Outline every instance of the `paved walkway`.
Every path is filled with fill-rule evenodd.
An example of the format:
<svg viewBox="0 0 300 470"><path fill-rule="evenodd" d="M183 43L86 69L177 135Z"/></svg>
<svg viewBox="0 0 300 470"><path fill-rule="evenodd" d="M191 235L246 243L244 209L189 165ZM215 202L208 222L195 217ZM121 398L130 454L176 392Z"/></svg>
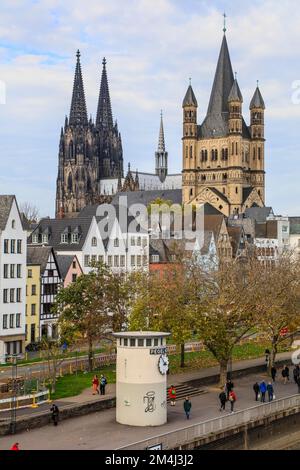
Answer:
<svg viewBox="0 0 300 470"><path fill-rule="evenodd" d="M57 400L56 402L59 407L67 406L73 404L84 403L101 399L110 398L115 396L115 384L108 384L106 388L106 394L103 398L98 395L92 396L92 388L84 390L80 395L73 397L69 397ZM211 368L190 371L186 370L182 373L168 376L168 386L191 381L197 379L209 377L217 375L219 372L219 366L209 367ZM233 371L249 368L265 364L265 358L260 358L241 361L233 363L232 368ZM17 412L17 416L20 416L38 413L49 409L49 404L41 404L37 409L29 408L20 408ZM286 360L290 362L292 353L288 352L277 355L277 360L280 361ZM10 412L0 411L0 420L6 418L10 418Z"/></svg>
<svg viewBox="0 0 300 470"><path fill-rule="evenodd" d="M220 416L218 397L220 391L216 386L206 388L208 393L192 398L192 414L189 423L185 418L183 410L182 401L178 401L175 407L168 407L168 423L162 426L153 428L140 428L121 425L115 422L115 408L80 417L62 421L56 429L51 425L30 431L21 433L16 436L7 436L0 438L0 450L9 448L16 439L20 444L21 449L37 450L42 449L48 450L79 449L115 449L151 437ZM236 412L256 405L252 388L254 381L268 380L267 374L257 374L235 380L235 389L238 399L236 406ZM281 379L275 386L276 399L297 394L297 386L292 382L284 385ZM225 413L229 413L228 408Z"/></svg>

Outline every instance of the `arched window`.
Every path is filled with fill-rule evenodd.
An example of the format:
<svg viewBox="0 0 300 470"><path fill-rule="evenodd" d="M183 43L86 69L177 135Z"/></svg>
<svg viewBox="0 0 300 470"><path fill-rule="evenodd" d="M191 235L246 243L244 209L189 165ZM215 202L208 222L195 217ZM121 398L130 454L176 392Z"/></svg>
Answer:
<svg viewBox="0 0 300 470"><path fill-rule="evenodd" d="M209 151L205 150L205 160L207 163L208 159L208 152Z"/></svg>
<svg viewBox="0 0 300 470"><path fill-rule="evenodd" d="M194 147L190 146L190 158L194 157L193 156L193 148Z"/></svg>
<svg viewBox="0 0 300 470"><path fill-rule="evenodd" d="M73 157L73 141L70 141L69 146L69 158L72 159Z"/></svg>
<svg viewBox="0 0 300 470"><path fill-rule="evenodd" d="M188 158L188 146L186 146L186 158Z"/></svg>
<svg viewBox="0 0 300 470"><path fill-rule="evenodd" d="M193 189L190 189L190 197L194 196L193 195Z"/></svg>
<svg viewBox="0 0 300 470"><path fill-rule="evenodd" d="M68 183L67 188L68 186L68 191L72 191L73 187L72 177L71 172L68 177Z"/></svg>
<svg viewBox="0 0 300 470"><path fill-rule="evenodd" d="M89 176L88 175L87 184L87 191L90 191L91 189L91 180Z"/></svg>
<svg viewBox="0 0 300 470"><path fill-rule="evenodd" d="M11 227L12 225L12 229L15 229L16 228L16 224L15 220L12 220Z"/></svg>
<svg viewBox="0 0 300 470"><path fill-rule="evenodd" d="M238 187L236 187L235 190L236 194L238 194Z"/></svg>

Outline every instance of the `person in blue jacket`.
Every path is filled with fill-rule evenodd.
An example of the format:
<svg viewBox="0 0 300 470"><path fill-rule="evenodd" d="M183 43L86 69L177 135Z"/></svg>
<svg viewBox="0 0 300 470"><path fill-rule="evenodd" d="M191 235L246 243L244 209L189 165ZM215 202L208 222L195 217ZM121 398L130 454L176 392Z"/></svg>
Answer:
<svg viewBox="0 0 300 470"><path fill-rule="evenodd" d="M263 382L265 381L261 382L260 387L261 398L261 402L265 403L265 399L267 388L267 386L265 382Z"/></svg>

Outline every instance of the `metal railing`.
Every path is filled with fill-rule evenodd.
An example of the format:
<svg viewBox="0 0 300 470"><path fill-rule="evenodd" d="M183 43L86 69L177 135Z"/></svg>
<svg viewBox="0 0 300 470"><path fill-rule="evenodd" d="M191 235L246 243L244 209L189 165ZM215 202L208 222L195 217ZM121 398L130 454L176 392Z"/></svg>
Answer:
<svg viewBox="0 0 300 470"><path fill-rule="evenodd" d="M253 421L257 421L283 411L286 411L293 408L300 408L300 395L294 395L283 399L275 400L266 404L261 404L235 413L199 423L188 427L182 428L150 438L121 447L115 450L143 450L162 443L162 449L173 449L194 441L198 439L207 437L210 435L239 427Z"/></svg>

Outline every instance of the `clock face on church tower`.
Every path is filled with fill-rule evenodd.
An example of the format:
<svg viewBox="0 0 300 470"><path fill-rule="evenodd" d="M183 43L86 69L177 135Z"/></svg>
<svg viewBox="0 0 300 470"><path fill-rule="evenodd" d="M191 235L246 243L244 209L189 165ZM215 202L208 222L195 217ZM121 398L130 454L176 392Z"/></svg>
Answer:
<svg viewBox="0 0 300 470"><path fill-rule="evenodd" d="M164 375L168 372L169 366L169 360L166 354L164 354L160 356L158 363L158 367L161 374Z"/></svg>

